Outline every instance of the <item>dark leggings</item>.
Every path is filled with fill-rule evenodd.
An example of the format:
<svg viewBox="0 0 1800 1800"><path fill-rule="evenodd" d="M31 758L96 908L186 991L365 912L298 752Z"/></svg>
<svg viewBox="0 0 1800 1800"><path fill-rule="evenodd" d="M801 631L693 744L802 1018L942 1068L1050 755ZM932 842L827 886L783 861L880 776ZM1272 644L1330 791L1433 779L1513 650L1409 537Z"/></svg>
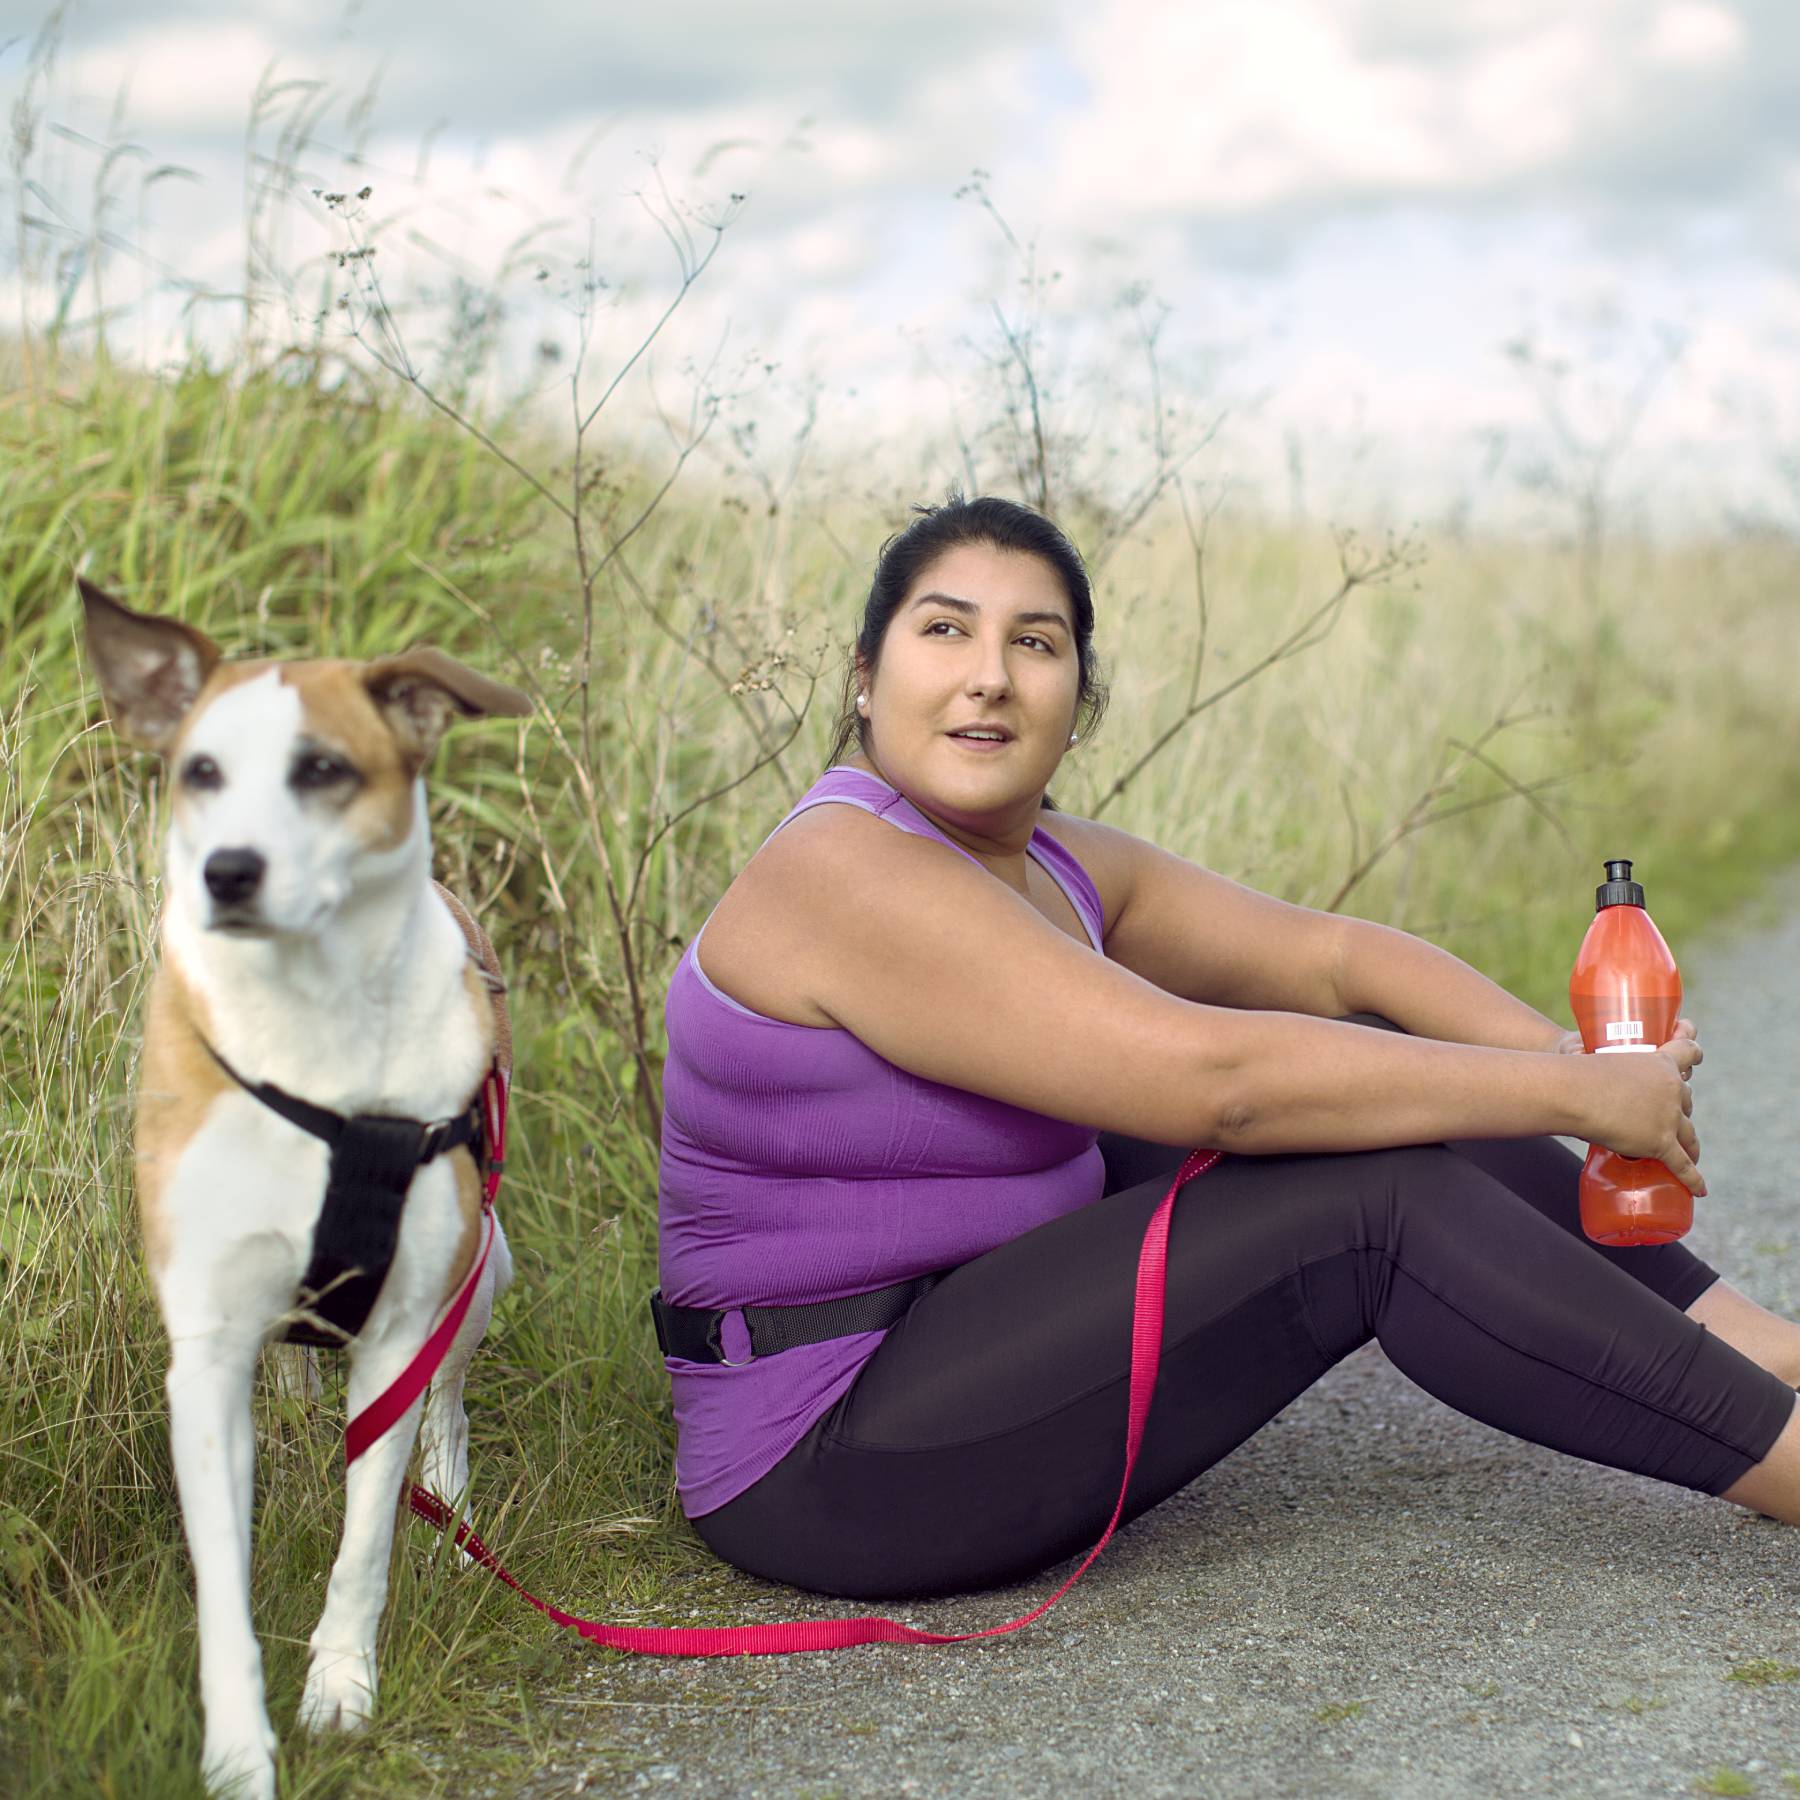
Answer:
<svg viewBox="0 0 1800 1800"><path fill-rule="evenodd" d="M1371 1336L1410 1379L1457 1410L1528 1441L1716 1495L1765 1457L1795 1407L1795 1391L1684 1314L1717 1275L1681 1244L1608 1250L1582 1235L1577 1211L1578 1158L1552 1137L1438 1144L1353 1153L1228 1156L1181 1191L1170 1228L1162 1363L1123 1519L1141 1514L1218 1462ZM955 1269L892 1328L852 1386L775 1467L742 1494L692 1523L715 1553L745 1571L802 1589L860 1599L952 1594L1025 1579L1097 1542L1117 1498L1124 1457L1132 1298L1140 1239L1184 1152L1104 1134L1105 1196Z"/></svg>

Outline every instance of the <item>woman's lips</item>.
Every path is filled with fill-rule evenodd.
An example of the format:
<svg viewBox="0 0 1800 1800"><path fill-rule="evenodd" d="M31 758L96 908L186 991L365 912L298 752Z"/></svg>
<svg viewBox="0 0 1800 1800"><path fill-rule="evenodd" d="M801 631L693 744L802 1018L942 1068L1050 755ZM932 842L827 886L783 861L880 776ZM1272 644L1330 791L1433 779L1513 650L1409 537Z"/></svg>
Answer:
<svg viewBox="0 0 1800 1800"><path fill-rule="evenodd" d="M989 753L1001 751L1016 740L1010 739L976 739L947 734L952 742L971 750L978 752Z"/></svg>

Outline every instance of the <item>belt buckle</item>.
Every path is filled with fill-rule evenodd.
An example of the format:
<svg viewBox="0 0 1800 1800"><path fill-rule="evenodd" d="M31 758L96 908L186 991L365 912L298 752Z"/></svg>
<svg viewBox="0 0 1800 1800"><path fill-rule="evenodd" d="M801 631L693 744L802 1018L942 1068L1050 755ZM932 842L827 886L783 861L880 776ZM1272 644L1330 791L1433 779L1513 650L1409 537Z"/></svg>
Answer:
<svg viewBox="0 0 1800 1800"><path fill-rule="evenodd" d="M723 1327L725 1319L734 1312L743 1320L746 1336L751 1337L751 1330L745 1307L737 1307L724 1310L719 1313L708 1333L708 1347L714 1351L719 1365L736 1368L746 1367L756 1360L753 1338L750 1356L742 1361L734 1361L726 1355L723 1340Z"/></svg>

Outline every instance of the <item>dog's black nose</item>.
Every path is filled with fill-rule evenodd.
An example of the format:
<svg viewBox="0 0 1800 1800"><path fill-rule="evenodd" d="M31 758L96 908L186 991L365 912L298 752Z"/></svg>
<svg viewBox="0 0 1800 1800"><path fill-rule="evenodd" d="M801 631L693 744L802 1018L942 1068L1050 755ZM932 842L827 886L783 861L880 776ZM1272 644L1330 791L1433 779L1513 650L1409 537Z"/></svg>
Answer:
<svg viewBox="0 0 1800 1800"><path fill-rule="evenodd" d="M266 868L266 861L262 854L252 849L223 849L211 853L205 862L203 874L206 887L214 900L222 904L239 904L251 898L260 884Z"/></svg>

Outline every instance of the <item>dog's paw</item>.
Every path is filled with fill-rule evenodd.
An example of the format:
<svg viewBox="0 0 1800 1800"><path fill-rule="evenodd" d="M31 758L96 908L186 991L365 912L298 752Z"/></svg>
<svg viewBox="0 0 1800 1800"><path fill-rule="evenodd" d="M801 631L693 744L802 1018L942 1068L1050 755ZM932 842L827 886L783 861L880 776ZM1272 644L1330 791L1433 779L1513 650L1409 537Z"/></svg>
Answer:
<svg viewBox="0 0 1800 1800"><path fill-rule="evenodd" d="M377 1676L373 1654L365 1651L336 1651L314 1648L298 1716L302 1728L315 1732L358 1730L367 1723L375 1707Z"/></svg>
<svg viewBox="0 0 1800 1800"><path fill-rule="evenodd" d="M276 1745L273 1733L265 1728L252 1739L216 1739L209 1734L203 1752L202 1772L206 1792L217 1800L274 1800L276 1789L274 1754Z"/></svg>

